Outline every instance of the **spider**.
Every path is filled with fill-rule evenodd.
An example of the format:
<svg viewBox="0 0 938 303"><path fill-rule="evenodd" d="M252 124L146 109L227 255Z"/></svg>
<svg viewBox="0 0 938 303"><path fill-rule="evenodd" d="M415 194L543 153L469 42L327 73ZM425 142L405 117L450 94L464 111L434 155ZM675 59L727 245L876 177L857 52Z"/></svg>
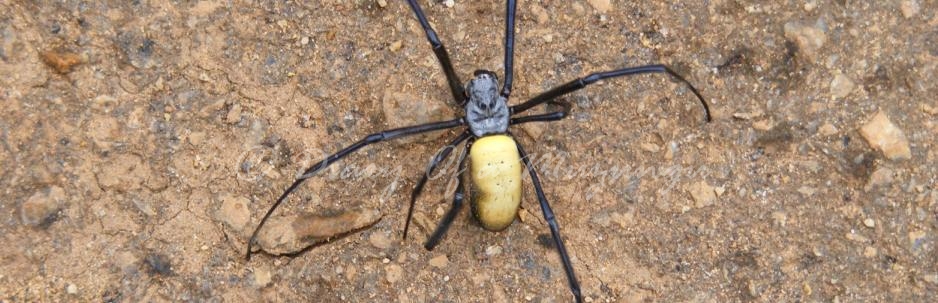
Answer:
<svg viewBox="0 0 938 303"><path fill-rule="evenodd" d="M625 68L593 73L548 90L520 104L509 106L513 75L514 31L517 4L515 0L507 0L504 51L504 78L500 90L497 76L493 71L476 70L471 80L464 86L454 70L445 47L431 26L416 0L407 1L421 26L444 72L455 103L465 110L465 116L450 120L387 130L371 134L306 169L282 194L269 209L257 226L248 242L247 259L252 254L251 247L265 223L278 206L302 183L333 163L369 145L398 138L439 130L464 127L463 131L431 159L426 172L417 182L412 192L403 234L405 240L411 222L415 203L430 175L450 154L457 146L465 142L464 150L458 161L459 172L464 172L468 161L468 178L471 182L468 193L473 214L485 229L497 232L508 227L517 215L521 200L522 164L530 176L542 213L551 233L553 243L561 259L570 289L577 302L583 301L580 286L561 236L559 225L549 204L536 171L523 147L516 141L508 130L509 126L524 123L557 121L566 117L572 107L568 104L553 99L578 90L603 79L649 73L665 73L687 85L703 106L706 121L711 121L709 106L696 88L669 67L659 64ZM424 245L428 251L437 246L461 209L466 196L463 178L458 178L453 203ZM559 105L560 111L518 116L523 112L545 103Z"/></svg>

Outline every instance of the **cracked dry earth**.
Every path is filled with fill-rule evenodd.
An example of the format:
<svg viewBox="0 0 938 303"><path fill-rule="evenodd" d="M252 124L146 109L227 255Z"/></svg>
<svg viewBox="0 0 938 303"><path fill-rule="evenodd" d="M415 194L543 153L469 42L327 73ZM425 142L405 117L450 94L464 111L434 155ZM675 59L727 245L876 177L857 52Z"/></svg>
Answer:
<svg viewBox="0 0 938 303"><path fill-rule="evenodd" d="M431 156L456 133L452 131L368 147L300 187L274 216L325 215L372 211L376 222L337 230L352 232L287 256L258 253L248 262L244 256L248 234L278 195L305 166L375 131L455 116L444 77L412 13L403 1L0 1L0 297L1 302L71 301L562 302L573 300L528 180L519 219L504 232L486 232L463 210L439 248L427 252L421 245L452 200L452 178L435 178L419 202L409 238L400 240L410 192ZM658 74L608 80L561 98L574 105L572 116L558 123L517 126L513 131L529 152L549 160L537 164L588 302L740 302L924 302L938 293L938 148L938 2L931 0L861 1L708 1L690 2L595 0L519 2L514 103L590 72L661 62L670 65L699 88L713 109L714 122L704 123L701 109L686 86ZM502 73L503 2L499 1L420 1L464 80L477 68Z"/></svg>

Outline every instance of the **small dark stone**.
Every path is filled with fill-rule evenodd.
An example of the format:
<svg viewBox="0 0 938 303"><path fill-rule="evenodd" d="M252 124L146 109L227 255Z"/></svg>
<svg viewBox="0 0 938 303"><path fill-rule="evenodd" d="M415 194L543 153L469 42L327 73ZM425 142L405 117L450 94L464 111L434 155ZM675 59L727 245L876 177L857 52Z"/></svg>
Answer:
<svg viewBox="0 0 938 303"><path fill-rule="evenodd" d="M537 243L549 249L553 249L554 247L553 241L552 237L548 234L541 234L537 236Z"/></svg>
<svg viewBox="0 0 938 303"><path fill-rule="evenodd" d="M802 269L807 269L821 263L822 260L819 257L812 253L806 253L802 255L801 262L800 261Z"/></svg>
<svg viewBox="0 0 938 303"><path fill-rule="evenodd" d="M733 50L726 61L716 67L721 72L732 72L744 68L748 68L751 64L750 59L752 56L753 50L744 47L739 49Z"/></svg>
<svg viewBox="0 0 938 303"><path fill-rule="evenodd" d="M108 290L107 290L102 294L101 301L107 303L117 303L122 301L122 294L118 291L110 289Z"/></svg>
<svg viewBox="0 0 938 303"><path fill-rule="evenodd" d="M168 257L162 254L152 253L146 257L146 264L149 266L150 272L159 275L167 276L172 274L172 266Z"/></svg>
<svg viewBox="0 0 938 303"><path fill-rule="evenodd" d="M148 57L148 56L152 55L153 50L153 46L156 45L154 41L148 38L145 38L138 49L139 54L144 57Z"/></svg>

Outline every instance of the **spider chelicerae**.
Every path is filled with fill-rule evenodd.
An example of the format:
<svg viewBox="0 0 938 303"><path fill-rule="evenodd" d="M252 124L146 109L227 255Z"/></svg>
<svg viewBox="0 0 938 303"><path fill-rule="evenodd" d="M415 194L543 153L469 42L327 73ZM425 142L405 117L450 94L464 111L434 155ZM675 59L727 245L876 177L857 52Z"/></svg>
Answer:
<svg viewBox="0 0 938 303"><path fill-rule="evenodd" d="M465 110L465 115L456 119L388 130L369 135L306 169L283 193L270 208L259 223L248 242L247 258L253 253L251 247L266 221L287 196L303 182L331 164L371 144L432 131L461 127L466 128L444 148L432 158L426 171L417 182L413 190L403 233L405 240L412 217L415 203L429 177L457 146L465 142L464 151L458 161L458 171L462 172L469 164L468 177L470 183L468 194L474 215L485 229L495 231L506 229L517 215L520 204L523 169L529 174L542 212L550 230L553 242L563 264L569 286L577 302L582 302L581 290L560 233L559 225L545 195L537 173L525 151L508 130L509 126L524 123L557 121L566 117L570 111L570 104L554 100L566 94L576 91L603 79L649 73L664 73L686 84L703 105L706 121L711 120L709 107L697 89L686 80L668 67L660 64L626 68L589 74L546 91L517 105L509 106L513 77L514 32L517 2L513 0L506 1L504 76L500 91L497 75L489 70L477 70L464 87L451 63L446 49L433 29L416 0L407 1L423 29L444 72L455 103ZM430 251L439 243L461 209L467 193L463 178L458 178L452 205L424 245ZM559 105L560 110L541 114L519 115L532 108L546 103Z"/></svg>

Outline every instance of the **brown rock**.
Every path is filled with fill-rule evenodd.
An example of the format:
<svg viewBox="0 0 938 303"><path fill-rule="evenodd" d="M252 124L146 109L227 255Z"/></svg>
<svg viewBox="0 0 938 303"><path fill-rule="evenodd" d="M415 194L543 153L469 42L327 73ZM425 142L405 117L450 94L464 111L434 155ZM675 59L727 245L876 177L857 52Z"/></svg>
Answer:
<svg viewBox="0 0 938 303"><path fill-rule="evenodd" d="M713 187L708 184L704 181L700 181L691 185L687 188L695 202L694 207L698 208L713 205L716 200L716 196Z"/></svg>
<svg viewBox="0 0 938 303"><path fill-rule="evenodd" d="M66 74L70 72L74 66L82 63L81 57L77 54L72 52L56 50L48 50L40 53L40 59L47 65L53 68L57 72L61 74Z"/></svg>
<svg viewBox="0 0 938 303"><path fill-rule="evenodd" d="M888 185L892 183L894 179L893 176L895 172L891 169L883 167L879 167L871 175L864 189L867 192L874 188Z"/></svg>
<svg viewBox="0 0 938 303"><path fill-rule="evenodd" d="M233 105L232 105L228 112L226 116L226 122L230 124L235 124L241 121L242 113L242 108L240 104L235 104Z"/></svg>
<svg viewBox="0 0 938 303"><path fill-rule="evenodd" d="M381 249L385 249L389 248L392 244L391 239L385 233L381 232L373 232L369 237L369 242L375 247Z"/></svg>
<svg viewBox="0 0 938 303"><path fill-rule="evenodd" d="M839 73L835 75L830 85L830 92L833 98L842 98L847 96L856 88L856 84L847 76Z"/></svg>
<svg viewBox="0 0 938 303"><path fill-rule="evenodd" d="M264 287L271 283L272 279L272 274L270 268L264 266L259 267L255 268L253 272L255 285L259 287Z"/></svg>
<svg viewBox="0 0 938 303"><path fill-rule="evenodd" d="M818 132L820 135L827 136L833 135L837 133L838 129L833 125L829 123L825 123L819 128Z"/></svg>
<svg viewBox="0 0 938 303"><path fill-rule="evenodd" d="M247 205L251 202L246 198L227 194L222 197L222 204L216 214L216 218L236 231L243 231L250 221L251 217L250 211Z"/></svg>
<svg viewBox="0 0 938 303"><path fill-rule="evenodd" d="M784 25L784 34L787 39L793 42L797 45L800 52L804 53L807 57L813 61L817 59L818 53L827 41L826 33L823 30L816 27L800 23L801 22L789 22Z"/></svg>
<svg viewBox="0 0 938 303"><path fill-rule="evenodd" d="M386 278L389 283L393 284L399 281L402 277L403 273L403 269L399 265L395 264L391 264L387 266L386 271Z"/></svg>
<svg viewBox="0 0 938 303"><path fill-rule="evenodd" d="M316 244L324 242L374 224L382 217L381 213L375 210L361 209L348 211L332 216L325 216L307 213L298 215L289 216L271 217L260 232L256 240L259 247L268 253L278 255L294 253Z"/></svg>
<svg viewBox="0 0 938 303"><path fill-rule="evenodd" d="M589 0L589 2L595 9L601 13L605 13L609 11L612 7L611 1L609 0Z"/></svg>
<svg viewBox="0 0 938 303"><path fill-rule="evenodd" d="M445 255L440 255L429 260L429 264L434 267L441 268L445 268L448 263L448 259L446 255L444 254Z"/></svg>
<svg viewBox="0 0 938 303"><path fill-rule="evenodd" d="M916 0L905 0L901 2L900 7L902 14L905 18L911 18L915 16L920 12L921 8L919 2Z"/></svg>
<svg viewBox="0 0 938 303"><path fill-rule="evenodd" d="M63 189L57 186L53 186L45 190L36 193L31 196L21 205L21 218L23 223L27 225L37 226L47 222L60 210L64 207L66 197Z"/></svg>
<svg viewBox="0 0 938 303"><path fill-rule="evenodd" d="M892 123L885 113L881 111L860 129L861 134L870 146L883 152L886 157L891 160L903 160L912 158L909 143L902 130Z"/></svg>

